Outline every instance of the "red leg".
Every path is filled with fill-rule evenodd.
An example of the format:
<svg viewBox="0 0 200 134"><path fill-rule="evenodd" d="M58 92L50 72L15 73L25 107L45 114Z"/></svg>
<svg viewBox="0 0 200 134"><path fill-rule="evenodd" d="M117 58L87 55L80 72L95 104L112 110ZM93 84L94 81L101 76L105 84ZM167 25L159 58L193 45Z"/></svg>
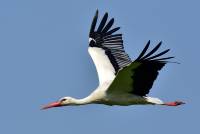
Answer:
<svg viewBox="0 0 200 134"><path fill-rule="evenodd" d="M163 105L170 106L176 106L180 105L185 104L184 102L180 101L176 101L172 102L168 102L163 104Z"/></svg>

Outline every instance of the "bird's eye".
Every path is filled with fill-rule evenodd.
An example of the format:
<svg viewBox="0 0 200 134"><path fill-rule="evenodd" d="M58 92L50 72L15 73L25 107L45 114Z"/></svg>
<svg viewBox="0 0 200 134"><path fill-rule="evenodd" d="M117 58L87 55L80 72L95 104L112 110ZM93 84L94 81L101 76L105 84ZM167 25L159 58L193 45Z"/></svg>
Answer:
<svg viewBox="0 0 200 134"><path fill-rule="evenodd" d="M60 100L62 101L60 102L66 101L68 99L64 98Z"/></svg>

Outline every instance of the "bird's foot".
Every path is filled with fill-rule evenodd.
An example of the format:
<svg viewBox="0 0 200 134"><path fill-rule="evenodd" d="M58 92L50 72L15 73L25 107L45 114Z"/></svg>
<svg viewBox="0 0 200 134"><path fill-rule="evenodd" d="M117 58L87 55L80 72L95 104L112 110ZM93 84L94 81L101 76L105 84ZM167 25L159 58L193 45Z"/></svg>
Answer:
<svg viewBox="0 0 200 134"><path fill-rule="evenodd" d="M172 102L168 102L161 105L172 106L178 106L186 103L183 102L181 101L176 101Z"/></svg>

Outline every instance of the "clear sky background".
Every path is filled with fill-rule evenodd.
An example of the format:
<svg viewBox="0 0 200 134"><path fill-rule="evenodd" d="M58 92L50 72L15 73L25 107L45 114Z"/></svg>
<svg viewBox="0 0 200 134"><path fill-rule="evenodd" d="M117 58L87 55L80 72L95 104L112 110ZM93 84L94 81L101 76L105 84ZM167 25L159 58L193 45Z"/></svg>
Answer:
<svg viewBox="0 0 200 134"><path fill-rule="evenodd" d="M184 0L171 1L155 0L142 0L138 1L130 0L123 1L109 0L5 0L0 0L0 92L0 134L59 134L63 133L70 134L154 134L178 134L199 133L200 115L199 98L200 90L199 86L200 64L199 59L200 43L200 2L197 0L184 1ZM161 49L172 48L167 56L177 56L174 60L182 64L168 64L161 72L151 91L150 96L158 97L166 101L183 100L188 104L178 107L150 106L130 106L126 107L118 106L91 105L74 107L65 107L46 110L40 110L41 106L65 96L72 96L78 98L85 97L97 87L98 83L96 71L92 61L87 51L88 43L88 34L91 22L97 8L101 17L107 11L110 17L115 17L115 26L121 26L120 32L124 35L123 37L126 51L133 59L137 57L148 40L150 39L152 43L152 47L162 40L163 42Z"/></svg>

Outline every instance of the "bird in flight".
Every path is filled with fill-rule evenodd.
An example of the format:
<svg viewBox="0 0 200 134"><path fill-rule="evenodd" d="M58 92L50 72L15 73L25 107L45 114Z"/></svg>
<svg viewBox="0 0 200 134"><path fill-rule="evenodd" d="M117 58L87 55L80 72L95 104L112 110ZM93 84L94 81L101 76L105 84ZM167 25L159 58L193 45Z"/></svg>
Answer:
<svg viewBox="0 0 200 134"><path fill-rule="evenodd" d="M121 28L119 27L112 28L114 22L114 18L108 20L108 13L105 13L98 27L96 28L98 17L98 10L97 10L93 19L90 30L89 35L89 46L88 51L95 65L98 74L99 82L99 86L88 96L82 99L78 99L70 97L64 97L55 102L46 105L41 109L46 109L55 107L68 106L73 106L89 104L95 103L93 104L117 105L125 106L132 105L144 105L148 104L153 105L176 106L180 105L185 103L181 101L168 102L164 102L158 98L151 97L147 96L147 95L152 87L154 82L157 77L160 69L161 70L169 60L175 57L160 57L167 53L170 49L165 50L159 53L157 51L163 42L159 42L152 50L148 51L150 45L150 41L148 41L144 48L137 58L133 62L130 58L124 49L122 37L122 34L115 33Z"/></svg>

